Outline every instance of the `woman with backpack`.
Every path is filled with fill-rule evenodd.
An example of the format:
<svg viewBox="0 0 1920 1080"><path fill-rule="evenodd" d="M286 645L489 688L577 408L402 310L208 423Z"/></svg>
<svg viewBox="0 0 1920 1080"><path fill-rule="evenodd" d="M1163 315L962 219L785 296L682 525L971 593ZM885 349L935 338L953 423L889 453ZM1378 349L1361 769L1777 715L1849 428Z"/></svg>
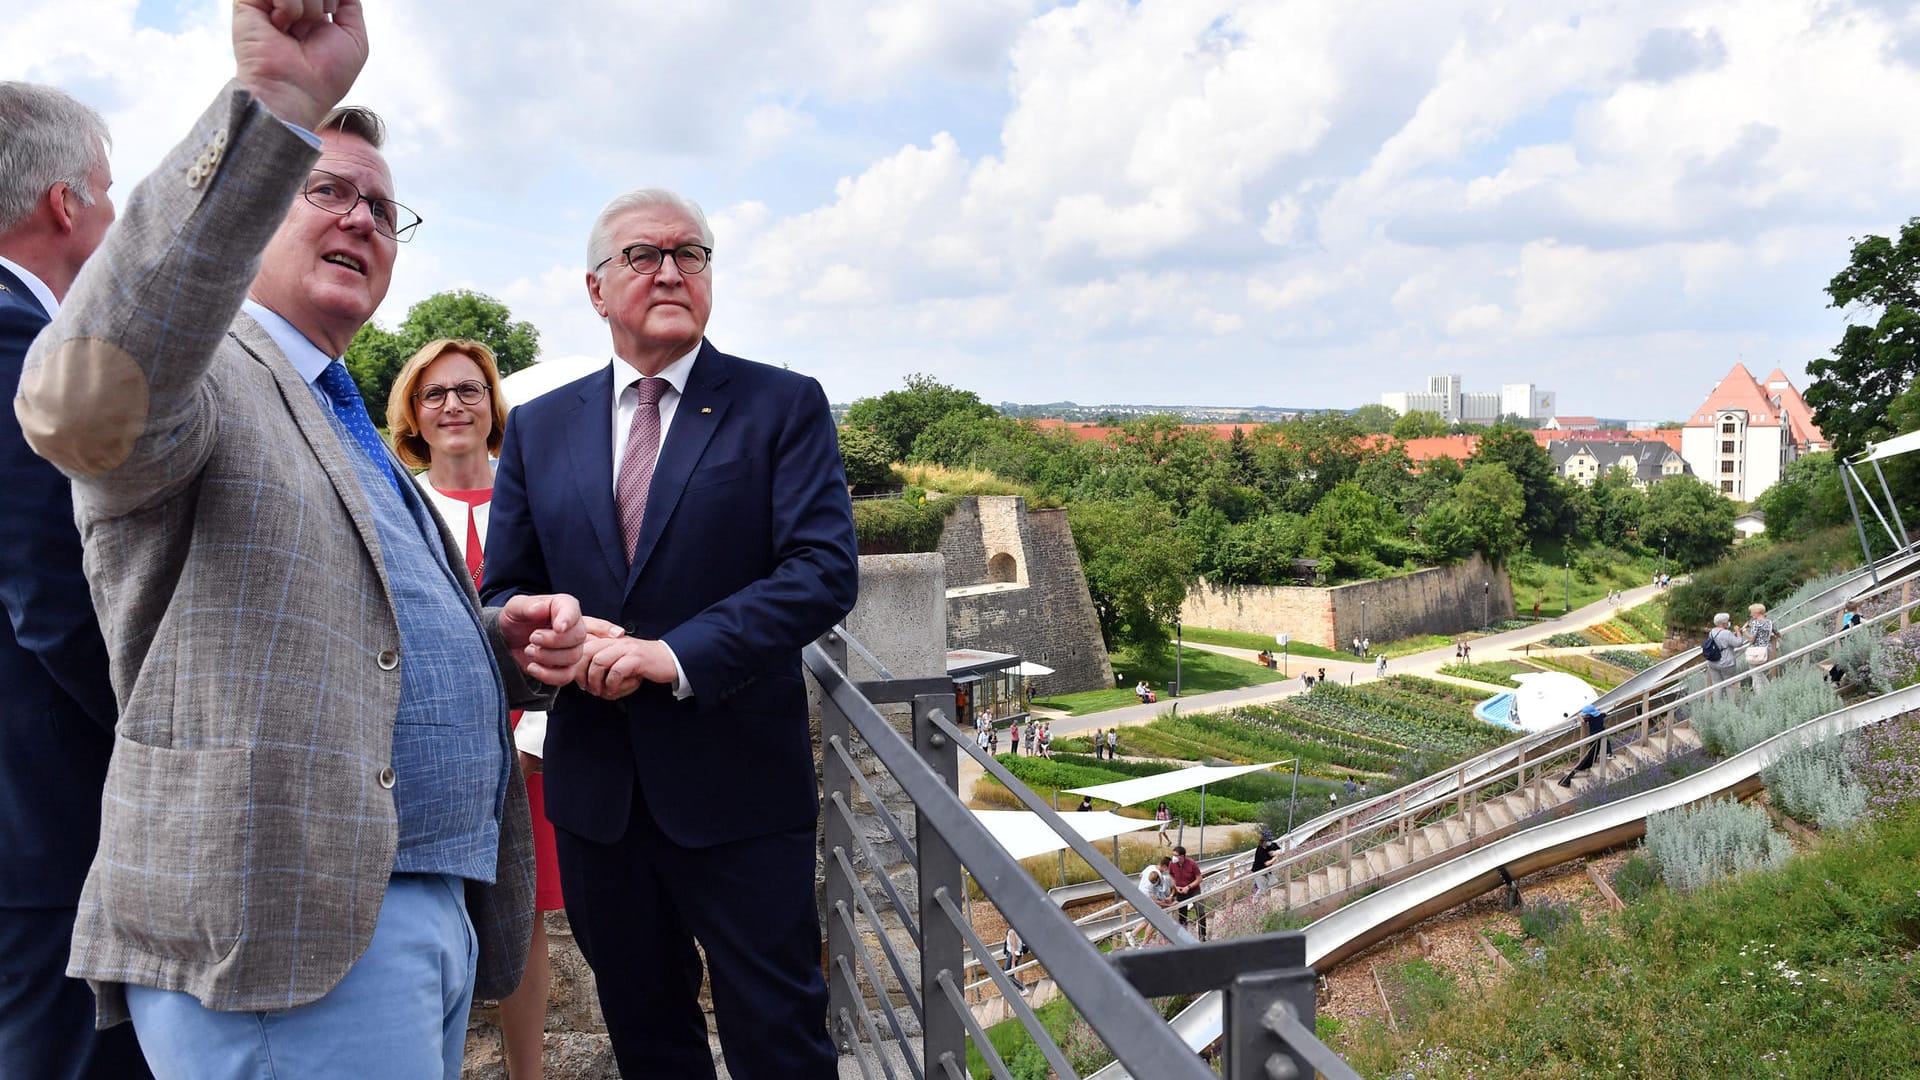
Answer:
<svg viewBox="0 0 1920 1080"><path fill-rule="evenodd" d="M1735 672L1737 651L1744 643L1744 639L1730 628L1730 614L1718 612L1714 617L1714 624L1701 648L1709 685L1714 686L1728 679Z"/></svg>

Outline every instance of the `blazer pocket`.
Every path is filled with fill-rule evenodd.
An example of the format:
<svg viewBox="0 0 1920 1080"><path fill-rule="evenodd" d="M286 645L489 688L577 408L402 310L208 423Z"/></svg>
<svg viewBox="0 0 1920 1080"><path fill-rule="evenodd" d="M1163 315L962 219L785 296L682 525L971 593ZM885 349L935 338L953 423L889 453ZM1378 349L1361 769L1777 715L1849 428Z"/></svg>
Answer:
<svg viewBox="0 0 1920 1080"><path fill-rule="evenodd" d="M735 459L696 470L689 478L686 490L693 491L723 485L754 474L756 462L753 457Z"/></svg>
<svg viewBox="0 0 1920 1080"><path fill-rule="evenodd" d="M184 750L159 748L116 736L102 806L101 843L95 863L99 900L116 933L154 956L201 962L218 961L230 952L244 930L249 888L252 752L247 749Z"/></svg>

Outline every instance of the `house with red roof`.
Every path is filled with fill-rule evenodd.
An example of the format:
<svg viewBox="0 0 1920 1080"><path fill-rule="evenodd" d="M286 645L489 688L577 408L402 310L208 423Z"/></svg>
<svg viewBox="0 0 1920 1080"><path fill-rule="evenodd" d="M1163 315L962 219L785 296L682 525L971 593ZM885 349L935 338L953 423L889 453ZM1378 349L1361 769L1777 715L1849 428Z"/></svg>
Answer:
<svg viewBox="0 0 1920 1080"><path fill-rule="evenodd" d="M1830 448L1800 393L1780 369L1776 368L1761 381L1738 362L1688 419L1682 430L1681 455L1692 472L1735 501L1750 501L1779 481L1788 463L1805 454Z"/></svg>

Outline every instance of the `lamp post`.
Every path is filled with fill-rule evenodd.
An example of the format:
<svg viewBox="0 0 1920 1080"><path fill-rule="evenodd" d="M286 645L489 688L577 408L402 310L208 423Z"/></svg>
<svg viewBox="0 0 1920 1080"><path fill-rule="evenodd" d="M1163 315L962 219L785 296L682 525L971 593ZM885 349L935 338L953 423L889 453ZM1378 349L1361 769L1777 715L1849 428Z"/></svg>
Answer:
<svg viewBox="0 0 1920 1080"><path fill-rule="evenodd" d="M1659 572L1659 577L1664 578L1665 574L1664 568L1667 554L1667 539L1663 533L1661 540L1661 554Z"/></svg>
<svg viewBox="0 0 1920 1080"><path fill-rule="evenodd" d="M1482 622L1483 628L1491 627L1490 610L1490 582L1483 581L1483 618Z"/></svg>
<svg viewBox="0 0 1920 1080"><path fill-rule="evenodd" d="M1362 636L1363 641L1370 641L1370 636L1367 629L1367 621L1366 612L1367 600L1363 598L1360 601L1362 621Z"/></svg>
<svg viewBox="0 0 1920 1080"><path fill-rule="evenodd" d="M1176 671L1174 683L1172 690L1172 696L1179 696L1181 691L1182 671L1182 623L1180 618L1176 616Z"/></svg>
<svg viewBox="0 0 1920 1080"><path fill-rule="evenodd" d="M1566 562L1564 611L1569 614L1571 610L1570 597L1571 568L1570 557Z"/></svg>

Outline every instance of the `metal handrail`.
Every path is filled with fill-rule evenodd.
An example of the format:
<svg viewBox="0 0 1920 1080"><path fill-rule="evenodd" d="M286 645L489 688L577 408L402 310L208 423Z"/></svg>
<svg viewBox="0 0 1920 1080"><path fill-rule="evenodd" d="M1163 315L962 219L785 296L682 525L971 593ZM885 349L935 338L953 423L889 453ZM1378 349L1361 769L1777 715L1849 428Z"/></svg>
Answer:
<svg viewBox="0 0 1920 1080"><path fill-rule="evenodd" d="M1147 997L1226 988L1231 998L1263 1017L1283 1000L1295 1011L1275 1013L1276 1021L1242 1025L1224 1048L1231 1078L1265 1076L1273 1055L1343 1080L1355 1075L1311 1035L1312 973L1301 964L1275 970L1272 947L1199 945L1039 797L978 748L952 723L952 685L940 679L897 679L842 630L805 649L804 661L823 691L822 726L827 809L825 842L830 1013L835 1036L869 1078L878 1070L897 1080L891 1046L914 1078L964 1075L964 1043L972 1037L994 1076L1008 1077L1008 1064L992 1051L961 987L964 955L985 956L988 950L957 905L964 867L1109 1049L1139 1075L1172 1080L1201 1080L1214 1074L1152 1008ZM973 815L956 794L956 755L969 752L1176 945L1152 953L1179 957L1194 950L1171 974L1158 958L1137 969L1104 957ZM883 819L918 878L917 890L897 887L855 818L856 798L864 798ZM992 969L989 976L1056 1074L1070 1080L1074 1072L1005 971ZM910 829L886 813L877 785L863 779L865 754L885 770L913 809ZM875 701L913 706L912 730L902 733L875 707ZM849 647L883 677L877 682L855 683L843 660ZM916 1055L904 1013L915 1016L921 1031ZM902 948L919 948L918 964L903 959ZM888 933L888 911L904 933ZM875 1010L883 1016L888 1036L874 1020ZM888 973L902 993L889 994ZM870 888L862 873L883 883ZM919 910L908 910L916 890Z"/></svg>

